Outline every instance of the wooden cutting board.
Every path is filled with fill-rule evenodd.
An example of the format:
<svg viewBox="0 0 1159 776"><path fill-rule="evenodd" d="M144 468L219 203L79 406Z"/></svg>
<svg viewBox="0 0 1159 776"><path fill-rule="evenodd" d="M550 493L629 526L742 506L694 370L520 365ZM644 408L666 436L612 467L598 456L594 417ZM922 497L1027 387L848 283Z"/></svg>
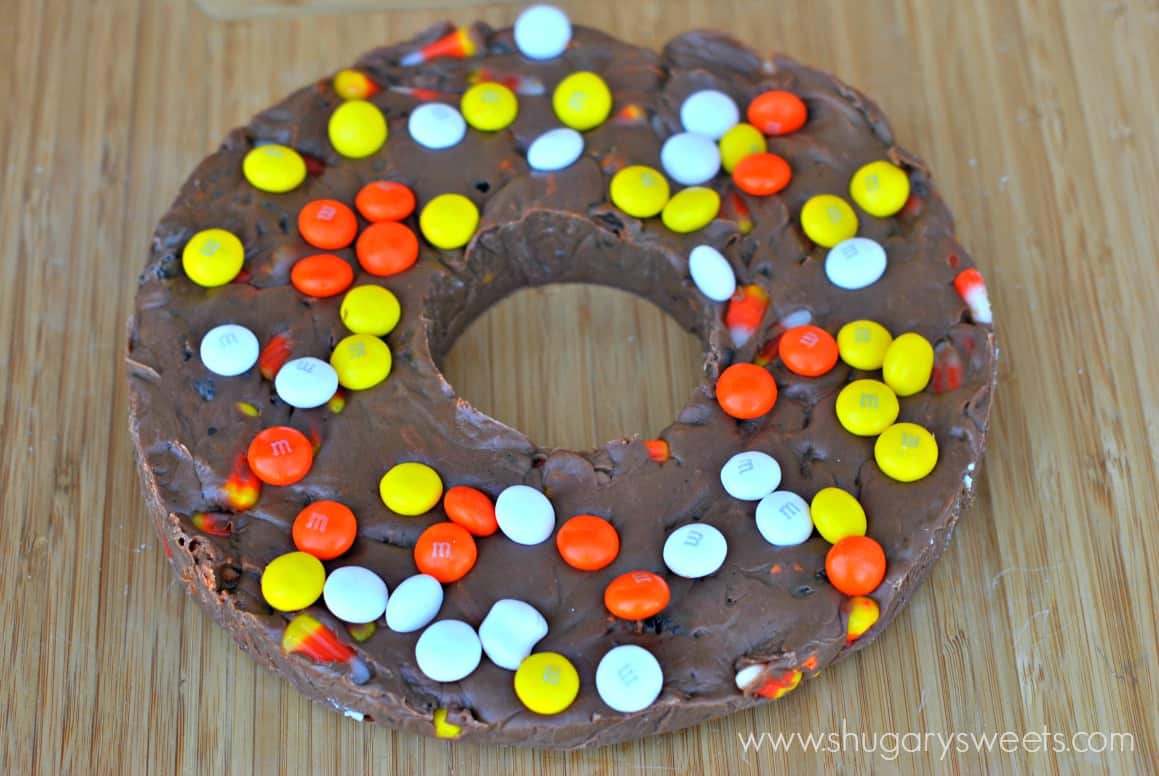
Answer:
<svg viewBox="0 0 1159 776"><path fill-rule="evenodd" d="M353 722L312 704L256 665L185 596L170 572L145 513L130 453L123 363L124 326L151 230L195 164L233 127L298 86L350 62L363 50L412 35L442 17L510 24L517 5L356 13L300 13L339 7L329 4L260 2L203 0L211 17L192 0L6 0L0 30L7 75L0 84L0 445L0 619L6 676L0 685L5 730L0 761L9 773L763 773L984 772L1143 773L1158 761L1159 453L1159 216L1158 8L1152 0L984 0L962 3L892 0L777 2L762 0L590 0L563 3L574 18L651 47L692 26L721 28L764 50L781 49L842 76L880 101L902 143L925 156L958 219L959 233L987 276L999 325L1002 366L992 435L975 502L931 578L881 640L781 701L665 737L593 751L557 753L450 744ZM553 287L517 295L485 315L456 345L446 370L465 397L546 442L582 447L619 434L651 433L669 422L698 378L699 360L689 337L651 305L605 290ZM942 750L935 736L1043 732L1070 751L974 751ZM745 751L738 737L766 733L839 734L814 742L823 750ZM1131 734L1134 752L1078 752L1072 747L1127 746L1111 733ZM911 754L917 733L929 747Z"/></svg>

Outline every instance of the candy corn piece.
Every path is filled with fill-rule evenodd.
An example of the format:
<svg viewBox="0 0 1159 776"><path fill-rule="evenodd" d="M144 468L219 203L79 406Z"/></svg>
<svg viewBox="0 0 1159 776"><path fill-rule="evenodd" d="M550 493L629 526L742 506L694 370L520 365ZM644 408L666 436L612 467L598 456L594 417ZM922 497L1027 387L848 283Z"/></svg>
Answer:
<svg viewBox="0 0 1159 776"><path fill-rule="evenodd" d="M739 231L743 234L749 234L753 228L753 222L749 208L743 197L737 191L729 191L724 198L721 209L721 218L735 222Z"/></svg>
<svg viewBox="0 0 1159 776"><path fill-rule="evenodd" d="M954 285L959 295L968 306L975 323L992 324L992 313L987 291L983 278L976 268L969 268L958 274L954 281Z"/></svg>
<svg viewBox="0 0 1159 776"><path fill-rule="evenodd" d="M363 72L351 69L345 69L340 71L334 76L333 85L335 91L343 100L366 99L380 91L381 87Z"/></svg>
<svg viewBox="0 0 1159 776"><path fill-rule="evenodd" d="M662 439L653 439L644 441L650 457L655 462L662 463L670 459L670 451L668 443Z"/></svg>
<svg viewBox="0 0 1159 776"><path fill-rule="evenodd" d="M273 380L277 373L289 358L292 350L292 342L287 334L277 334L270 339L260 353L258 363L260 372L265 379Z"/></svg>
<svg viewBox="0 0 1159 776"><path fill-rule="evenodd" d="M341 642L331 630L316 619L306 614L299 614L287 625L282 638L282 650L287 653L300 653L319 663L346 663L356 654L351 647Z"/></svg>
<svg viewBox="0 0 1159 776"><path fill-rule="evenodd" d="M931 383L935 395L955 390L963 384L963 366L961 358L956 348L949 341L941 341L935 348L935 352Z"/></svg>
<svg viewBox="0 0 1159 776"><path fill-rule="evenodd" d="M261 490L261 482L250 469L244 450L236 456L230 475L223 486L226 504L231 509L235 511L244 511L250 509L258 500Z"/></svg>
<svg viewBox="0 0 1159 776"><path fill-rule="evenodd" d="M433 723L436 737L440 738L453 739L458 737L461 733L461 726L448 722L447 717L448 710L445 708L437 708L433 715Z"/></svg>
<svg viewBox="0 0 1159 776"><path fill-rule="evenodd" d="M751 284L739 287L730 300L726 309L724 320L735 346L742 347L755 333L764 317L769 301L768 294L759 285Z"/></svg>
<svg viewBox="0 0 1159 776"><path fill-rule="evenodd" d="M362 624L348 624L347 629L353 639L357 642L362 643L367 641L375 632L378 626L373 622Z"/></svg>
<svg viewBox="0 0 1159 776"><path fill-rule="evenodd" d="M778 333L764 344L753 360L759 366L766 366L774 361L778 357L780 338L784 331Z"/></svg>
<svg viewBox="0 0 1159 776"><path fill-rule="evenodd" d="M859 639L878 620L880 613L878 604L873 599L863 596L856 596L847 600L842 607L847 618L847 643L851 643Z"/></svg>
<svg viewBox="0 0 1159 776"><path fill-rule="evenodd" d="M412 66L420 64L439 58L453 58L464 59L474 56L479 49L479 45L474 39L468 28L459 28L416 51L408 53L400 59L400 65L405 66Z"/></svg>
<svg viewBox="0 0 1159 776"><path fill-rule="evenodd" d="M546 93L546 88L541 79L533 76L515 74L511 75L500 74L487 68L480 68L470 72L467 79L471 84L488 82L499 83L519 95L537 96Z"/></svg>
<svg viewBox="0 0 1159 776"><path fill-rule="evenodd" d="M636 125L644 123L647 118L647 113L643 107L634 103L622 106L614 115L612 119L612 124L623 125Z"/></svg>
<svg viewBox="0 0 1159 776"><path fill-rule="evenodd" d="M232 516L219 513L197 512L192 515L191 520L195 528L204 533L221 537L229 537L232 533Z"/></svg>
<svg viewBox="0 0 1159 776"><path fill-rule="evenodd" d="M796 670L791 670L782 674L768 678L754 694L773 699L778 699L792 691L800 684L802 673Z"/></svg>
<svg viewBox="0 0 1159 776"><path fill-rule="evenodd" d="M259 417L261 413L260 409L252 403L243 401L238 401L235 405L236 409L241 413L249 417Z"/></svg>
<svg viewBox="0 0 1159 776"><path fill-rule="evenodd" d="M308 418L307 426L305 434L310 443L313 455L316 456L321 448L323 439L321 431L321 425L316 416L310 415Z"/></svg>
<svg viewBox="0 0 1159 776"><path fill-rule="evenodd" d="M331 413L336 415L341 413L346 408L346 392L340 387L326 404Z"/></svg>
<svg viewBox="0 0 1159 776"><path fill-rule="evenodd" d="M387 88L393 92L410 96L422 102L427 102L436 101L442 99L451 99L452 96L436 90L424 88L401 85L392 85Z"/></svg>

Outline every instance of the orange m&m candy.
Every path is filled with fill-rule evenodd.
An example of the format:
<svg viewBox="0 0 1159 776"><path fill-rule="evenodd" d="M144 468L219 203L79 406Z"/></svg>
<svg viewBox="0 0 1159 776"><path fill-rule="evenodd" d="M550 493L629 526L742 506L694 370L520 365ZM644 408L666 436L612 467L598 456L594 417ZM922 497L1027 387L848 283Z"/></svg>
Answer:
<svg viewBox="0 0 1159 776"><path fill-rule="evenodd" d="M803 101L796 95L790 92L775 90L758 95L749 105L747 113L748 122L767 135L782 135L792 133L803 127L807 119L807 109Z"/></svg>
<svg viewBox="0 0 1159 776"><path fill-rule="evenodd" d="M726 414L738 419L750 419L759 417L770 411L774 405L777 397L777 386L771 374L765 368L749 363L738 363L730 366L721 373L716 384L716 397L719 404Z"/></svg>
<svg viewBox="0 0 1159 776"><path fill-rule="evenodd" d="M306 436L296 429L286 426L277 426L262 430L252 439L247 452L247 460L251 469L256 476L265 483L278 486L294 484L305 477L312 465L313 459L312 447Z"/></svg>
<svg viewBox="0 0 1159 776"><path fill-rule="evenodd" d="M663 578L654 573L646 571L632 571L619 576L610 583L605 590L604 599L605 605L612 614L623 619L632 620L641 620L656 615L666 607L670 599L669 587Z"/></svg>
<svg viewBox="0 0 1159 776"><path fill-rule="evenodd" d="M301 235L308 243L323 250L337 250L347 247L353 241L358 229L357 220L352 210L346 205L334 199L321 199L309 202L300 210L298 218L298 228Z"/></svg>
<svg viewBox="0 0 1159 776"><path fill-rule="evenodd" d="M323 500L311 503L299 512L292 525L292 537L297 550L311 554L321 560L330 560L344 554L352 545L356 537L357 523L354 513L345 505L335 501Z"/></svg>
<svg viewBox="0 0 1159 776"><path fill-rule="evenodd" d="M877 588L884 578L886 567L886 559L881 544L869 537L860 535L846 536L831 547L827 554L825 564L826 574L831 584L839 591L849 596L867 595Z"/></svg>
<svg viewBox="0 0 1159 776"><path fill-rule="evenodd" d="M415 196L412 190L404 184L393 181L375 181L365 185L356 195L355 204L362 216L371 222L390 221L401 221L414 211L416 204Z"/></svg>
<svg viewBox="0 0 1159 776"><path fill-rule="evenodd" d="M617 557L620 547L620 541L617 530L606 519L592 515L577 515L566 521L557 533L556 542L557 548L564 561L574 568L585 571L594 571L606 567Z"/></svg>
<svg viewBox="0 0 1159 776"><path fill-rule="evenodd" d="M431 525L420 535L414 549L415 562L420 572L431 576L443 583L451 583L463 578L475 564L477 557L477 549L474 539L466 529L456 523L447 522Z"/></svg>
<svg viewBox="0 0 1159 776"><path fill-rule="evenodd" d="M462 527L475 536L490 536L498 530L494 504L490 498L480 490L466 486L455 486L446 491L443 498L443 507L449 519Z"/></svg>
<svg viewBox="0 0 1159 776"><path fill-rule="evenodd" d="M397 222L384 221L372 224L363 231L356 242L356 254L361 265L368 273L379 276L388 276L400 273L411 267L416 262L419 251L419 245L417 237L411 229Z"/></svg>
<svg viewBox="0 0 1159 776"><path fill-rule="evenodd" d="M732 172L733 180L740 189L753 196L766 196L779 192L789 184L792 174L788 162L776 154L766 152L752 154L739 161Z"/></svg>
<svg viewBox="0 0 1159 776"><path fill-rule="evenodd" d="M354 271L347 262L333 254L317 254L303 258L295 263L291 271L291 282L296 289L306 295L322 298L334 296L343 292L350 286L354 278Z"/></svg>
<svg viewBox="0 0 1159 776"><path fill-rule="evenodd" d="M837 344L832 335L817 326L804 325L792 328L784 333L779 342L779 355L782 361L789 370L797 374L808 377L815 377L825 374L836 365L839 354Z"/></svg>

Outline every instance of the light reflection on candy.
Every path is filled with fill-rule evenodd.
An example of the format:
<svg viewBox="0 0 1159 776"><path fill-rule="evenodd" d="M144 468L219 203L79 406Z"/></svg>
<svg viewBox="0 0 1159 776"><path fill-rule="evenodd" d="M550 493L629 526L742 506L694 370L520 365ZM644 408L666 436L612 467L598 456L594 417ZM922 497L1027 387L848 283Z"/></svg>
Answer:
<svg viewBox="0 0 1159 776"><path fill-rule="evenodd" d="M739 287L730 300L725 313L724 321L735 346L740 347L747 343L757 330L767 310L769 299L767 292L759 285L752 284Z"/></svg>
<svg viewBox="0 0 1159 776"><path fill-rule="evenodd" d="M232 516L218 513L197 512L192 515L191 520L195 528L204 533L221 537L228 537L232 535Z"/></svg>
<svg viewBox="0 0 1159 776"><path fill-rule="evenodd" d="M865 596L856 596L846 600L842 606L842 610L847 619L846 636L847 643L852 643L858 639L875 624L880 615L879 607L876 601Z"/></svg>
<svg viewBox="0 0 1159 776"><path fill-rule="evenodd" d="M234 511L245 511L252 507L258 500L261 490L261 482L251 470L244 451L237 454L229 476L223 486L223 490L227 506Z"/></svg>
<svg viewBox="0 0 1159 776"><path fill-rule="evenodd" d="M413 66L439 58L449 58L464 59L474 56L480 48L470 29L466 28L458 28L420 49L404 55L398 62L403 66Z"/></svg>
<svg viewBox="0 0 1159 776"><path fill-rule="evenodd" d="M299 614L292 619L284 631L281 644L284 652L302 654L319 663L345 663L355 656L353 648L341 642L332 630L313 617L307 614Z"/></svg>
<svg viewBox="0 0 1159 776"><path fill-rule="evenodd" d="M968 268L957 275L954 281L955 288L962 299L968 306L975 323L992 324L992 312L985 283L979 271L974 268Z"/></svg>

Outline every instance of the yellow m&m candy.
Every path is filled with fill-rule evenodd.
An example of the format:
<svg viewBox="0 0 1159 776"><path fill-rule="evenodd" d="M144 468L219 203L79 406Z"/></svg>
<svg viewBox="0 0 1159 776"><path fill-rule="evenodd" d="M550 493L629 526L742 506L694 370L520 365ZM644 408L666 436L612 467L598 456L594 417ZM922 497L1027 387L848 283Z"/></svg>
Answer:
<svg viewBox="0 0 1159 776"><path fill-rule="evenodd" d="M460 110L467 123L475 129L483 131L497 131L505 128L515 121L518 114L518 101L513 91L502 84L491 82L484 82L472 86L461 97Z"/></svg>
<svg viewBox="0 0 1159 776"><path fill-rule="evenodd" d="M715 218L720 208L720 196L715 190L704 187L690 187L679 192L669 200L662 210L662 222L671 230L678 233L688 233L704 228Z"/></svg>
<svg viewBox="0 0 1159 776"><path fill-rule="evenodd" d="M284 554L269 562L262 574L260 582L262 594L268 604L276 610L287 612L299 611L312 605L322 594L325 581L325 572L322 562L312 554L298 551Z"/></svg>
<svg viewBox="0 0 1159 776"><path fill-rule="evenodd" d="M665 177L658 171L650 167L641 165L632 165L622 169L613 176L610 185L610 197L614 205L627 214L637 218L650 218L660 213L669 200L669 185Z"/></svg>
<svg viewBox="0 0 1159 776"><path fill-rule="evenodd" d="M571 74L560 82L553 94L553 107L557 116L563 124L576 130L583 131L596 127L607 119L612 107L612 95L605 81L593 72L582 71Z"/></svg>
<svg viewBox="0 0 1159 776"><path fill-rule="evenodd" d="M910 191L909 179L904 170L886 161L875 161L861 167L853 176L850 183L850 195L860 208L871 215L882 218L889 217L900 211L908 199Z"/></svg>
<svg viewBox="0 0 1159 776"><path fill-rule="evenodd" d="M339 382L344 387L351 390L366 390L382 382L389 375L392 364L392 357L387 344L377 337L369 334L352 334L339 342L335 347L330 358L330 364L337 373Z"/></svg>
<svg viewBox="0 0 1159 776"><path fill-rule="evenodd" d="M932 345L921 335L912 332L899 335L889 346L884 356L882 368L884 382L899 396L905 397L918 393L924 389L931 378L934 360L934 351Z"/></svg>
<svg viewBox="0 0 1159 776"><path fill-rule="evenodd" d="M388 289L375 285L363 285L350 290L344 298L340 308L340 317L350 332L383 337L395 328L400 318L401 310L397 297Z"/></svg>
<svg viewBox="0 0 1159 776"><path fill-rule="evenodd" d="M856 320L846 324L838 331L837 340L840 358L847 364L855 369L869 371L880 369L884 362L885 354L893 340L892 336L886 328L880 324L869 320Z"/></svg>
<svg viewBox="0 0 1159 776"><path fill-rule="evenodd" d="M243 173L248 182L257 189L272 193L285 193L298 187L306 177L307 172L305 162L297 151L286 146L275 144L269 144L256 147L250 150L243 159Z"/></svg>
<svg viewBox="0 0 1159 776"><path fill-rule="evenodd" d="M227 284L237 276L243 266L244 258L244 249L240 239L230 232L215 227L196 233L185 246L182 255L183 270L192 281L204 287L217 287Z"/></svg>
<svg viewBox="0 0 1159 776"><path fill-rule="evenodd" d="M443 483L437 472L429 466L415 462L406 462L395 465L381 478L379 489L381 499L386 506L397 514L408 516L421 515L429 511L438 503L443 491Z"/></svg>
<svg viewBox="0 0 1159 776"><path fill-rule="evenodd" d="M924 478L935 468L938 457L938 447L935 439L929 431L915 423L903 422L889 427L877 439L874 449L875 461L883 473L895 480L903 482L911 482Z"/></svg>
<svg viewBox="0 0 1159 776"><path fill-rule="evenodd" d="M554 715L566 710L574 701L579 691L579 675L573 664L563 655L553 652L542 652L530 655L520 663L514 677L514 687L516 695L529 710L542 715Z"/></svg>
<svg viewBox="0 0 1159 776"><path fill-rule="evenodd" d="M461 194L443 194L437 196L425 205L420 214L419 223L423 235L432 245L445 250L452 250L462 247L468 243L476 230L479 220L479 211L471 200Z"/></svg>
<svg viewBox="0 0 1159 776"><path fill-rule="evenodd" d="M862 379L853 382L843 388L836 401L836 414L843 428L850 433L859 436L874 436L882 432L896 421L900 408L897 397L887 385L876 380Z"/></svg>
<svg viewBox="0 0 1159 776"><path fill-rule="evenodd" d="M758 153L764 153L768 150L765 136L753 125L745 123L739 123L727 131L721 138L719 142L719 148L722 165L726 172L731 173L737 164L746 157Z"/></svg>
<svg viewBox="0 0 1159 776"><path fill-rule="evenodd" d="M328 127L328 133L331 144L338 153L347 158L359 159L367 157L379 151L387 140L388 130L386 119L378 107L367 101L355 99L344 102L331 115Z"/></svg>
<svg viewBox="0 0 1159 776"><path fill-rule="evenodd" d="M809 239L822 247L832 247L845 240L855 236L858 228L858 219L851 206L838 196L828 194L814 195L803 206L800 217L802 226Z"/></svg>
<svg viewBox="0 0 1159 776"><path fill-rule="evenodd" d="M826 487L816 493L810 505L810 515L819 534L827 541L834 545L845 537L865 535L867 527L866 515L860 503L848 492L836 487Z"/></svg>

